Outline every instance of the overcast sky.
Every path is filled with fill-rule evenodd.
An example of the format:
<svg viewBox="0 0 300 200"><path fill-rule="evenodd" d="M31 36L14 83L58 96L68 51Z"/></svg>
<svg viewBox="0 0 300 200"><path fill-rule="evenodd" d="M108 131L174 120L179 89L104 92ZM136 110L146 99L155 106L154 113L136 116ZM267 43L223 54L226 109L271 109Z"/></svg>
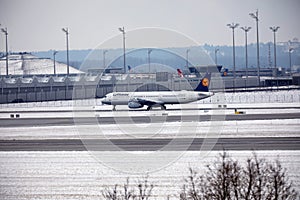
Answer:
<svg viewBox="0 0 300 200"><path fill-rule="evenodd" d="M2 28L7 26L9 34L9 47L11 51L32 51L56 49L65 49L65 36L61 29L63 27L69 27L70 33L70 49L91 49L110 38L119 34L118 27L123 26L128 31L144 27L159 27L174 30L182 33L192 38L200 44L227 45L232 45L232 31L225 25L232 22L236 22L243 26L251 26L253 27L249 34L249 43L256 43L255 20L249 16L249 12L254 12L259 8L260 28L260 42L268 42L273 40L273 35L269 28L271 26L280 26L277 36L277 41L282 42L290 40L296 37L300 39L300 28L299 24L300 14L300 0L203 0L84 0L80 1L76 0L0 0L0 23ZM244 45L244 34L240 28L236 30L236 45ZM4 34L0 35L0 51L5 50L4 41Z"/></svg>

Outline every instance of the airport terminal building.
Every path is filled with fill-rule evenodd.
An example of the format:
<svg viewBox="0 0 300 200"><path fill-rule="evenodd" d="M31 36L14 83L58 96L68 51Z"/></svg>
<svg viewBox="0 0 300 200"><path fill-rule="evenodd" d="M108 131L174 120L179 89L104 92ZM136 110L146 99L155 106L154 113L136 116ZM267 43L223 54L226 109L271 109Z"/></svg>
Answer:
<svg viewBox="0 0 300 200"><path fill-rule="evenodd" d="M176 69L167 71L162 71L147 73L142 73L138 71L131 70L124 74L116 68L102 70L98 70L97 73L85 73L70 66L70 72L67 76L67 65L62 63L56 62L48 58L38 58L30 54L24 53L14 54L9 56L9 76L5 76L6 64L5 59L0 59L0 70L1 74L0 81L1 94L0 103L32 102L79 99L100 98L109 93L115 91L152 91L181 90L193 90L200 80L203 75L207 72L212 72L212 80L210 86L210 90L220 90L236 88L258 87L258 80L256 76L250 76L247 78L240 76L234 80L232 76L222 76L221 70L222 66L200 66L188 67L189 74L179 75Z"/></svg>

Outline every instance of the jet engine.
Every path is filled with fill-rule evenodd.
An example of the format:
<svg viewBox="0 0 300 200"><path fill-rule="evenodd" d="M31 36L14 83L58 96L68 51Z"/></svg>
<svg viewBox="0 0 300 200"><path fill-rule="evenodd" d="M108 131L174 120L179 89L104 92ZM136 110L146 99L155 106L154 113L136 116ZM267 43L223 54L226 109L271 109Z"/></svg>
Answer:
<svg viewBox="0 0 300 200"><path fill-rule="evenodd" d="M128 107L132 109L142 108L144 105L143 105L138 102L134 101L130 101L129 103L128 101Z"/></svg>

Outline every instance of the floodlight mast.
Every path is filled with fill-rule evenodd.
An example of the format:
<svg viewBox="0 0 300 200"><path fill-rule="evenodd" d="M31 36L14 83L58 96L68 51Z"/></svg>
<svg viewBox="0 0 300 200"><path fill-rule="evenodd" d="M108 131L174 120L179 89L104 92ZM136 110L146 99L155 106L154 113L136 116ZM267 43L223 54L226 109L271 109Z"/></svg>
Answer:
<svg viewBox="0 0 300 200"><path fill-rule="evenodd" d="M7 28L2 28L1 31L5 34L6 42L6 76L8 76L8 33Z"/></svg>
<svg viewBox="0 0 300 200"><path fill-rule="evenodd" d="M217 53L219 50L217 47L215 50L215 63L217 66Z"/></svg>
<svg viewBox="0 0 300 200"><path fill-rule="evenodd" d="M259 21L258 14L258 10L256 10L255 14L253 13L249 13L250 16L255 19L256 23L256 27L257 41L257 68L258 82L259 87L260 85L260 67L259 52L259 37L258 22Z"/></svg>
<svg viewBox="0 0 300 200"><path fill-rule="evenodd" d="M289 50L288 48L289 54L289 68L290 66L289 72L290 70L290 77L292 73L292 63L291 54L294 49L295 48L293 48L289 46Z"/></svg>
<svg viewBox="0 0 300 200"><path fill-rule="evenodd" d="M103 66L105 70L106 66L106 63L105 56L108 51L109 50L103 50Z"/></svg>
<svg viewBox="0 0 300 200"><path fill-rule="evenodd" d="M277 66L276 51L276 33L280 27L278 26L275 27L275 26L271 27L270 26L270 30L273 32L274 38L274 68L275 70Z"/></svg>
<svg viewBox="0 0 300 200"><path fill-rule="evenodd" d="M66 36L66 41L67 55L67 73L69 76L69 32L68 28L62 28L62 31L65 32Z"/></svg>
<svg viewBox="0 0 300 200"><path fill-rule="evenodd" d="M235 55L235 40L234 33L234 29L238 27L240 25L237 23L230 23L232 24L227 24L228 27L232 29L233 37L233 65L234 77L234 81L236 78L236 70Z"/></svg>
<svg viewBox="0 0 300 200"><path fill-rule="evenodd" d="M152 51L153 50L149 48L148 51L148 70L150 75L151 69L150 62L151 64L150 59L150 55Z"/></svg>
<svg viewBox="0 0 300 200"><path fill-rule="evenodd" d="M126 28L122 27L123 28L119 27L119 31L123 34L123 61L124 73L126 73L126 58L125 53L126 55L125 46L125 29Z"/></svg>
<svg viewBox="0 0 300 200"><path fill-rule="evenodd" d="M251 27L244 26L246 27L241 27L241 28L245 33L245 60L246 64L245 62L246 66L245 65L246 69L246 73L247 83L248 81L248 49L247 44L248 46L247 41L247 33L250 31Z"/></svg>
<svg viewBox="0 0 300 200"><path fill-rule="evenodd" d="M189 56L188 58L190 50L191 49L187 49L186 52L186 66L188 69L189 65L188 67L189 61L188 62L189 58Z"/></svg>
<svg viewBox="0 0 300 200"><path fill-rule="evenodd" d="M59 52L54 50L53 53L53 58L54 62L53 63L54 71L54 75L56 75L56 54Z"/></svg>

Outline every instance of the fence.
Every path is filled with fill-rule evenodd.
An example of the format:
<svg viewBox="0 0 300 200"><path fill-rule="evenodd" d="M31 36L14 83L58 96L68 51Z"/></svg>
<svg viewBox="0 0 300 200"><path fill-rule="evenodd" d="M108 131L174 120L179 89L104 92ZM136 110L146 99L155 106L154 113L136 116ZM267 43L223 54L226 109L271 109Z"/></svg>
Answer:
<svg viewBox="0 0 300 200"><path fill-rule="evenodd" d="M271 91L249 92L225 93L217 93L213 96L207 99L200 101L200 103L207 104L230 104L239 103L243 104L260 103L300 103L300 90L290 90L286 91ZM55 101L36 102L24 103L18 103L4 104L0 104L0 108L15 108L38 107L72 107L73 105L82 106L90 106L101 105L101 99L83 99L81 100L77 100Z"/></svg>

